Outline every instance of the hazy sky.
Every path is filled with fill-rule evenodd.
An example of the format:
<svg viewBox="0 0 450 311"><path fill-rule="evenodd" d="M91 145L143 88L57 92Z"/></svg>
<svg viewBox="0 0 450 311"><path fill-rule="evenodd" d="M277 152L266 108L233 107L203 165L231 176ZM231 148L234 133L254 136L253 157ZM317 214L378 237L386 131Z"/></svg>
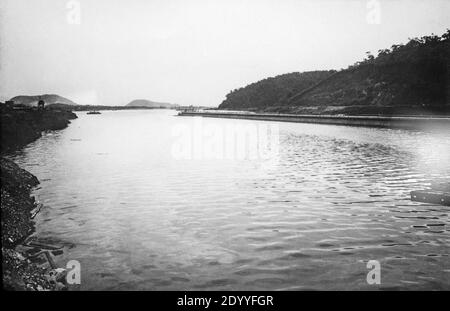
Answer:
<svg viewBox="0 0 450 311"><path fill-rule="evenodd" d="M354 0L342 1L320 0L256 0L252 1L138 0L0 0L0 101L20 94L56 93L74 100L80 104L123 105L137 97L186 105L218 106L229 91L267 77L290 72L324 69L340 69L364 58L366 52L388 47L395 43L405 43L408 38L435 33L441 35L450 25L450 0L425 1L413 0ZM77 3L81 14L77 15Z"/></svg>

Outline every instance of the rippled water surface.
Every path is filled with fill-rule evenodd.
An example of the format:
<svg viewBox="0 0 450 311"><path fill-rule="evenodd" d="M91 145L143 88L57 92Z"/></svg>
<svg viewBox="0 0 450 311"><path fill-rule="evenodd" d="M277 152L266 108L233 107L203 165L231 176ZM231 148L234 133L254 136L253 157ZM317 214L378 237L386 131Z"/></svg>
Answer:
<svg viewBox="0 0 450 311"><path fill-rule="evenodd" d="M70 259L80 260L82 273L81 289L178 289L182 290L261 289L280 290L329 289L450 289L450 234L449 207L410 202L409 191L427 188L431 181L448 181L450 174L450 133L348 127L340 126L241 120L176 117L172 111L106 111L99 115L87 115L83 112L66 130L48 133L12 157L23 167L37 176L42 183L34 192L45 206L36 218L36 236L66 245L65 254L56 259L62 267ZM180 159L174 156L174 129L182 124L187 129L194 129L196 121L224 128L228 125L271 125L279 127L279 155L277 161L234 159ZM381 264L381 285L367 285L367 260L378 260Z"/></svg>

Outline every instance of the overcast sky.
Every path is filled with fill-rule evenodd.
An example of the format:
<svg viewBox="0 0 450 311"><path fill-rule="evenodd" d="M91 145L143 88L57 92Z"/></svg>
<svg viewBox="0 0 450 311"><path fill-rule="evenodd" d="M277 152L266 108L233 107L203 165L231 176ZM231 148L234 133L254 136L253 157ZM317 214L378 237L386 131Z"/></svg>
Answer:
<svg viewBox="0 0 450 311"><path fill-rule="evenodd" d="M376 51L396 43L405 43L409 37L421 36L433 33L441 35L450 25L450 0L423 1L415 0L348 0L344 1L260 0L249 1L227 0L218 1L168 0L81 0L77 1L55 0L0 0L0 95L2 100L21 94L34 95L46 93L55 93L70 98L81 104L123 105L134 99L141 98L187 105L218 106L229 91L267 77L290 72L326 69L340 69L364 58L366 51ZM77 2L81 13L77 15Z"/></svg>

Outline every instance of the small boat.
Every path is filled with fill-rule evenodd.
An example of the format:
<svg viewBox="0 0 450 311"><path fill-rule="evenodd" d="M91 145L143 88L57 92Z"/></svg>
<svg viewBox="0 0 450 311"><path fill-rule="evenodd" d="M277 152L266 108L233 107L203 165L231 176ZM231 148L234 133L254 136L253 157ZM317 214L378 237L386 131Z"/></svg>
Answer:
<svg viewBox="0 0 450 311"><path fill-rule="evenodd" d="M86 113L88 114L102 114L98 111L90 111L88 112Z"/></svg>

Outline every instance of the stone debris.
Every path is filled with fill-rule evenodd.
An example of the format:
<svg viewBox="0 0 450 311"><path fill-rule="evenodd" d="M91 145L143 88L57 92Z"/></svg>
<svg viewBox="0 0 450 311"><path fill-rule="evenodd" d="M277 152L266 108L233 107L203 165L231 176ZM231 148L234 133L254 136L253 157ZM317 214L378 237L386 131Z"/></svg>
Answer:
<svg viewBox="0 0 450 311"><path fill-rule="evenodd" d="M4 285L4 289L9 290L43 291L67 290L68 288L66 278L67 273L66 269L60 268L53 268L46 262L39 264L35 262L30 258L18 251L11 249L2 248L3 281Z"/></svg>
<svg viewBox="0 0 450 311"><path fill-rule="evenodd" d="M66 290L67 286L63 272L59 270L52 256L63 255L63 246L27 237L34 232L34 225L32 218L39 212L42 207L30 193L32 188L40 183L35 176L23 169L13 162L5 158L1 158L1 217L3 284L4 289L11 290L33 290L37 291L50 290ZM56 275L56 281L52 281L51 275Z"/></svg>

